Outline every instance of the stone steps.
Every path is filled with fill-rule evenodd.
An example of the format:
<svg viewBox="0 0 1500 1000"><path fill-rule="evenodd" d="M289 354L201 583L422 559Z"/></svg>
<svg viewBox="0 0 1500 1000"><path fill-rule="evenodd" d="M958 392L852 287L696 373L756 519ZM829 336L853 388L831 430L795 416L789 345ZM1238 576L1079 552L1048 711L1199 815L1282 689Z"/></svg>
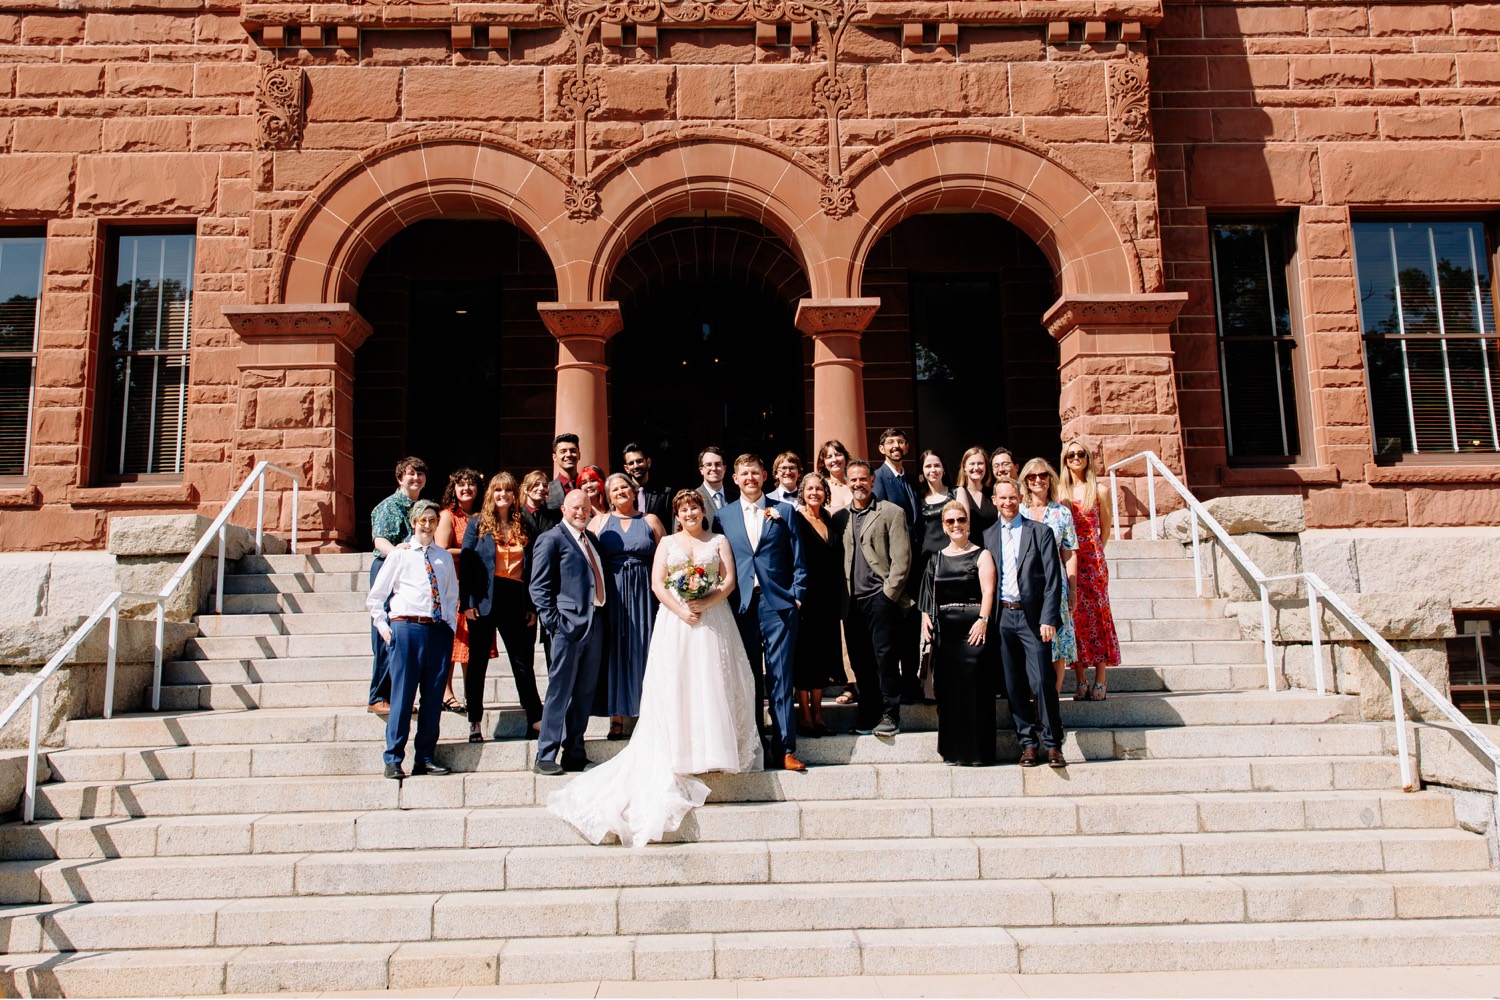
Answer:
<svg viewBox="0 0 1500 1000"><path fill-rule="evenodd" d="M1292 851L1283 832L854 839L676 843L635 850L581 845L281 854L184 856L0 862L0 904L18 904L145 900L415 894L454 892L842 882L885 882L1113 877L1224 876L1463 871L1490 879L1488 849L1483 837L1454 829L1300 830Z"/></svg>
<svg viewBox="0 0 1500 1000"><path fill-rule="evenodd" d="M711 802L829 801L1030 796L1081 796L1253 791L1387 790L1399 784L1399 764L1394 758L1361 756L1280 757L1282 758L1127 760L1077 762L1060 772L1047 768L952 768L930 763L852 764L815 767L801 774L777 771L706 776ZM464 773L391 782L377 773L298 776L64 782L38 787L35 816L45 819L242 814L268 811L288 813L357 810L487 807L544 803L549 792L567 782L568 776L547 777L523 770Z"/></svg>
<svg viewBox="0 0 1500 1000"><path fill-rule="evenodd" d="M843 839L855 831L864 839L997 836L1016 837L1145 833L1176 834L1319 830L1452 829L1455 817L1451 798L1441 794L1375 790L1034 796L712 803L695 812L670 841L699 842ZM0 828L0 855L12 861L94 858L303 853L314 850L393 850L577 845L584 842L577 831L539 805L323 811L71 819Z"/></svg>
<svg viewBox="0 0 1500 1000"><path fill-rule="evenodd" d="M382 746L378 739L255 745L196 745L165 747L68 749L49 753L49 765L55 782L348 774L367 775L380 771ZM1387 756L1394 753L1394 732L1388 723L1340 725L1202 726L1155 729L1074 729L1065 736L1065 751L1071 760L1210 758L1263 758L1325 756ZM799 753L810 764L936 763L936 732L906 732L894 740L870 736L838 735L800 741ZM527 769L533 761L534 743L506 739L478 744L457 742L439 743L438 758L457 770L471 773ZM605 761L628 744L604 740L602 719L586 744L592 761ZM1002 760L1013 758L1019 751L1013 731L997 732L997 752Z"/></svg>

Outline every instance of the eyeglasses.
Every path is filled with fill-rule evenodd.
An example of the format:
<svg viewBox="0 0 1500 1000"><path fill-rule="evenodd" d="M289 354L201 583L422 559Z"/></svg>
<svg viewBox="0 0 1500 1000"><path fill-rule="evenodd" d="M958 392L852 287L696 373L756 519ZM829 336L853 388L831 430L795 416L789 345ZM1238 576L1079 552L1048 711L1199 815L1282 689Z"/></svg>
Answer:
<svg viewBox="0 0 1500 1000"><path fill-rule="evenodd" d="M953 517L951 518L944 518L942 522L945 526L959 525L967 523L967 517Z"/></svg>
<svg viewBox="0 0 1500 1000"><path fill-rule="evenodd" d="M437 525L439 520L437 517L429 516L425 516L415 520L413 523L418 526L433 526Z"/></svg>
<svg viewBox="0 0 1500 1000"><path fill-rule="evenodd" d="M1089 456L1084 452L1078 451L1068 453L1064 456L1066 460L1085 459Z"/></svg>

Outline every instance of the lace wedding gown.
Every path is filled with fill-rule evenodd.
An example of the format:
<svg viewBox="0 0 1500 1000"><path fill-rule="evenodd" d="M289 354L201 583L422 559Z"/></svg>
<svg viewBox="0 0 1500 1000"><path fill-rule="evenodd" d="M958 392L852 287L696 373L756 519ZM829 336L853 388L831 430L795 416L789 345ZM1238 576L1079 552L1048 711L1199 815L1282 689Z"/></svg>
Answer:
<svg viewBox="0 0 1500 1000"><path fill-rule="evenodd" d="M658 610L645 670L638 722L627 746L613 758L580 774L548 798L548 809L580 830L586 838L597 845L612 833L628 846L640 847L677 829L688 813L706 800L710 788L692 775L715 771L736 772L762 769L762 746L752 720L753 682L750 666L727 601L709 608L692 627L665 606ZM664 539L668 573L693 562L708 566L711 579L718 582L718 541L700 546L680 534Z"/></svg>

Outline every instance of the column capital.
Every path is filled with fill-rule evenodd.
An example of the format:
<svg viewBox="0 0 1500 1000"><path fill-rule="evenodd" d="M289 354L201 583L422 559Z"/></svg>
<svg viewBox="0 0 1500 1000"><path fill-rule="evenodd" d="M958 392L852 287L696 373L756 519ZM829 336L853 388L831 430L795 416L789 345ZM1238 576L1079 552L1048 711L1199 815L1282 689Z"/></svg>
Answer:
<svg viewBox="0 0 1500 1000"><path fill-rule="evenodd" d="M795 316L795 326L802 332L814 337L830 333L862 333L877 312L881 303L878 297L859 298L809 299L799 300Z"/></svg>
<svg viewBox="0 0 1500 1000"><path fill-rule="evenodd" d="M541 318L550 333L558 340L581 337L604 341L620 330L623 326L619 303L615 301L598 302L538 302L537 308Z"/></svg>
<svg viewBox="0 0 1500 1000"><path fill-rule="evenodd" d="M1080 327L1101 333L1111 329L1137 330L1141 328L1164 329L1172 324L1189 298L1186 292L1114 296L1104 295L1071 295L1060 297L1044 315L1041 321L1052 336L1059 340Z"/></svg>
<svg viewBox="0 0 1500 1000"><path fill-rule="evenodd" d="M241 367L307 368L336 366L347 360L342 356L357 349L371 334L372 327L349 302L326 304L230 305L221 309L243 344Z"/></svg>

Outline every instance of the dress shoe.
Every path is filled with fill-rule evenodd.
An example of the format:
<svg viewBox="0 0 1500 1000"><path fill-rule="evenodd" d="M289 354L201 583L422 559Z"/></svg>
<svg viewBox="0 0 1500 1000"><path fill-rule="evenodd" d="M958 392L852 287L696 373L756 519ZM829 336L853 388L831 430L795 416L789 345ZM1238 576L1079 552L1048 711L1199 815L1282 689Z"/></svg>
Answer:
<svg viewBox="0 0 1500 1000"><path fill-rule="evenodd" d="M532 769L535 773L552 776L564 774L564 768L554 761L548 760L537 760L533 765Z"/></svg>
<svg viewBox="0 0 1500 1000"><path fill-rule="evenodd" d="M413 776L426 775L440 776L452 773L451 769L433 760L420 761L415 764L412 770Z"/></svg>
<svg viewBox="0 0 1500 1000"><path fill-rule="evenodd" d="M783 769L787 771L798 772L803 772L807 770L807 765L802 762L791 753L785 753L783 760Z"/></svg>
<svg viewBox="0 0 1500 1000"><path fill-rule="evenodd" d="M1033 747L1025 747L1021 752L1020 757L1018 762L1021 767L1032 767L1037 766L1040 762L1037 748Z"/></svg>
<svg viewBox="0 0 1500 1000"><path fill-rule="evenodd" d="M390 705L388 701L378 701L368 705L367 711L373 714L384 715L388 715L390 711Z"/></svg>
<svg viewBox="0 0 1500 1000"><path fill-rule="evenodd" d="M1062 768L1066 767L1067 763L1061 750L1057 748L1049 748L1046 753L1048 766L1054 768Z"/></svg>
<svg viewBox="0 0 1500 1000"><path fill-rule="evenodd" d="M884 716L873 731L874 735L884 737L893 737L899 734L900 730L898 723L889 716Z"/></svg>
<svg viewBox="0 0 1500 1000"><path fill-rule="evenodd" d="M399 763L387 763L384 767L384 777L389 779L401 780L407 776Z"/></svg>
<svg viewBox="0 0 1500 1000"><path fill-rule="evenodd" d="M586 757L580 757L576 758L564 758L561 765L563 771L568 772L583 772L592 762Z"/></svg>

